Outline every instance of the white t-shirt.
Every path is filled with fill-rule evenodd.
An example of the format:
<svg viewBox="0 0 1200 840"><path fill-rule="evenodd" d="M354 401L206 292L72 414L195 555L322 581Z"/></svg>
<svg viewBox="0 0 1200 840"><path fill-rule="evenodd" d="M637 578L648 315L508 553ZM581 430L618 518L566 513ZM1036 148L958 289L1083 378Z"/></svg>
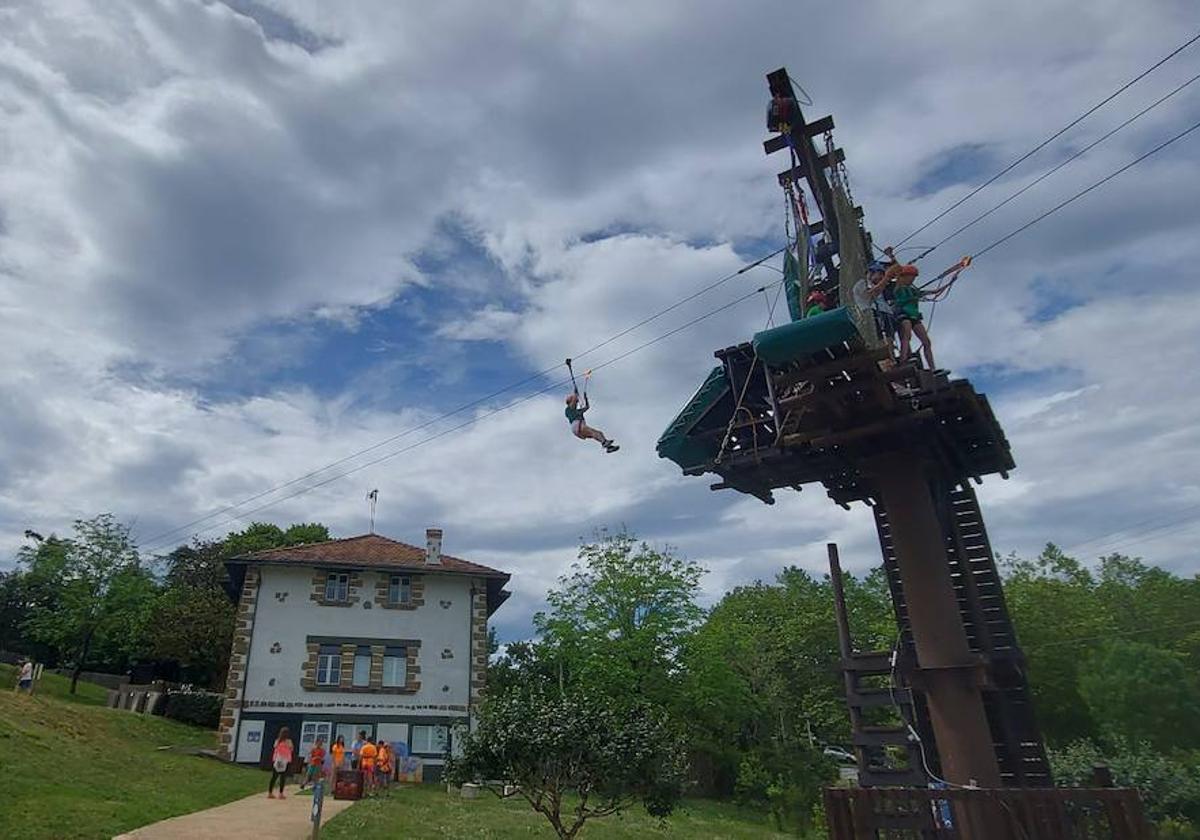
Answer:
<svg viewBox="0 0 1200 840"><path fill-rule="evenodd" d="M19 677L19 681L32 681L33 667L32 663L27 661L22 665Z"/></svg>

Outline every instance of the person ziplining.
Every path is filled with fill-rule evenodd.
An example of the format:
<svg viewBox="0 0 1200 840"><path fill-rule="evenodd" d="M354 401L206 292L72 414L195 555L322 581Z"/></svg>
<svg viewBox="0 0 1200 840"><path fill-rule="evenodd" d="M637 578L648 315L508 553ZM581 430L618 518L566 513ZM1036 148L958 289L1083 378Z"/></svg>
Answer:
<svg viewBox="0 0 1200 840"><path fill-rule="evenodd" d="M585 420L585 413L591 408L587 395L587 384L591 374L590 370L585 372L584 387L582 394L582 405L580 391L572 367L572 360L568 358L566 364L570 373L573 389L572 393L567 395L565 414L574 435L581 440L593 439L599 442L604 448L606 452L611 454L619 449L619 445L607 437L601 430L588 426Z"/></svg>

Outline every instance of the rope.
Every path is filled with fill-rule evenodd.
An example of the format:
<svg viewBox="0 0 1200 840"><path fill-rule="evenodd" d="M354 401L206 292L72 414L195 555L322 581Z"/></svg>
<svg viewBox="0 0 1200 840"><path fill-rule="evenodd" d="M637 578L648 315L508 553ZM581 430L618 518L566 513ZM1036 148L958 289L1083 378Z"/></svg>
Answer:
<svg viewBox="0 0 1200 840"><path fill-rule="evenodd" d="M732 436L733 429L739 412L743 410L743 403L754 368L757 362L758 354L756 350L739 396L730 420L723 440L714 463L720 464L728 444ZM755 427L753 431L755 450L757 454L757 436ZM753 420L753 414L749 415Z"/></svg>
<svg viewBox="0 0 1200 840"><path fill-rule="evenodd" d="M901 245L945 216L1029 158L1118 96L1200 39L1200 32L1193 37L1135 77L1124 84L1098 103L1055 132L957 201L900 240L896 245Z"/></svg>

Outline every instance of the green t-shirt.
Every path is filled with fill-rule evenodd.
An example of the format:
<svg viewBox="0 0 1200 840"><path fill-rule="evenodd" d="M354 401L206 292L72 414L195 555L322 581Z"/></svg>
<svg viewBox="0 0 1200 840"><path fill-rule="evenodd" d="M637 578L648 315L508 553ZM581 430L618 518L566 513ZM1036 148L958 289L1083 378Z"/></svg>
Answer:
<svg viewBox="0 0 1200 840"><path fill-rule="evenodd" d="M914 318L919 315L919 308L920 292L912 285L897 285L894 294L894 306L897 312Z"/></svg>
<svg viewBox="0 0 1200 840"><path fill-rule="evenodd" d="M573 424L578 420L583 418L585 411L577 406L572 406L568 405L565 409L565 414L570 424Z"/></svg>
<svg viewBox="0 0 1200 840"><path fill-rule="evenodd" d="M822 306L818 304L814 304L806 311L805 316L808 317L813 317L820 314L823 314L825 310Z"/></svg>

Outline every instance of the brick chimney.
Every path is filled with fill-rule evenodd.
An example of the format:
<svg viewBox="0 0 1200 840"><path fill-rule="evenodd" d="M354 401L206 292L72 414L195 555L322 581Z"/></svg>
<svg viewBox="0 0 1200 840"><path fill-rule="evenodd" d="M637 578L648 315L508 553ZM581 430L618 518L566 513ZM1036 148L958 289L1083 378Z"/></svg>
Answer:
<svg viewBox="0 0 1200 840"><path fill-rule="evenodd" d="M437 528L427 528L426 533L426 554L425 561L427 565L441 565L441 560L442 538L443 534L442 530Z"/></svg>

